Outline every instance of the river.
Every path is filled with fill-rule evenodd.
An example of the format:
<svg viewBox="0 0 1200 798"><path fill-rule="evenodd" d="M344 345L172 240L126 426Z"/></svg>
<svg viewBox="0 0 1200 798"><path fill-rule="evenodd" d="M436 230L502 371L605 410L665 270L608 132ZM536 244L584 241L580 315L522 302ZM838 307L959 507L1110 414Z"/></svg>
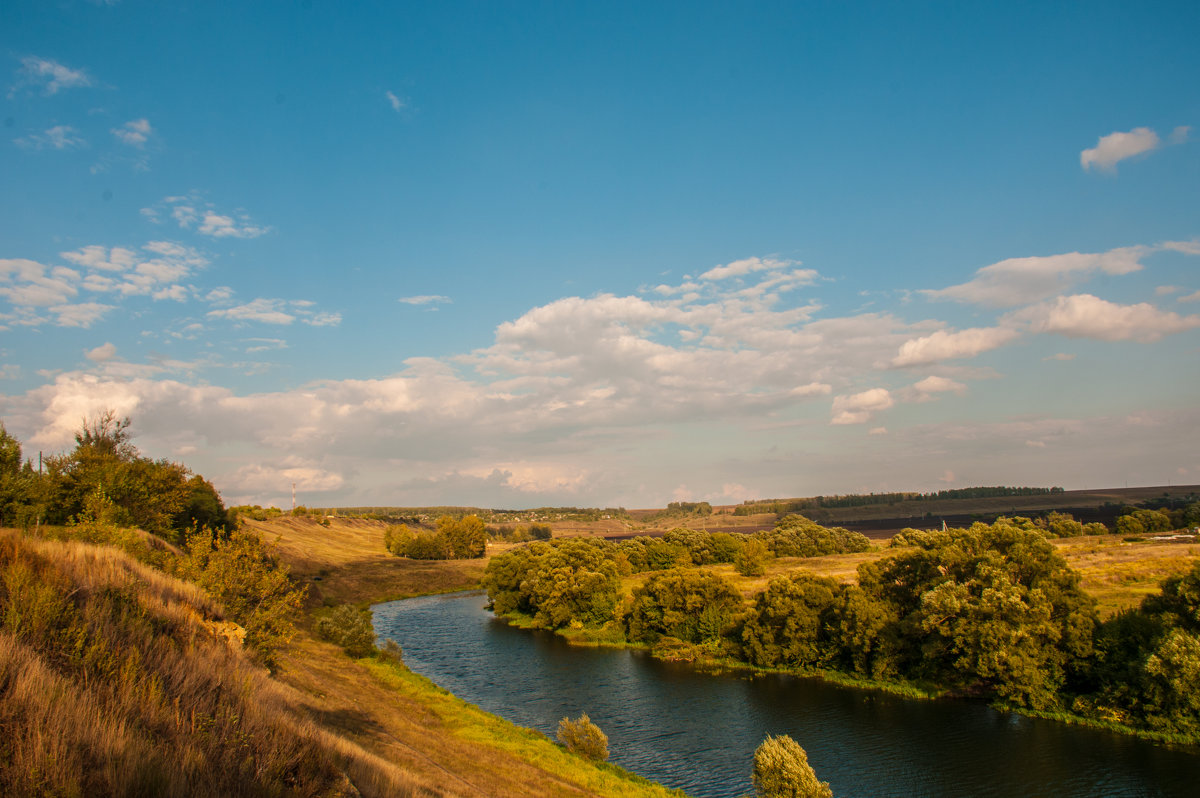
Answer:
<svg viewBox="0 0 1200 798"><path fill-rule="evenodd" d="M586 713L608 735L611 762L698 798L731 798L754 794L749 774L754 750L766 735L789 734L807 750L810 763L838 798L897 796L1194 796L1200 794L1200 751L1173 749L1117 734L1003 713L974 701L917 701L805 679L774 675L752 677L703 674L685 665L659 662L641 652L573 647L552 634L511 628L487 612L483 593L469 592L384 603L373 607L376 633L401 644L405 664L459 697L516 724L554 736L559 719Z"/></svg>

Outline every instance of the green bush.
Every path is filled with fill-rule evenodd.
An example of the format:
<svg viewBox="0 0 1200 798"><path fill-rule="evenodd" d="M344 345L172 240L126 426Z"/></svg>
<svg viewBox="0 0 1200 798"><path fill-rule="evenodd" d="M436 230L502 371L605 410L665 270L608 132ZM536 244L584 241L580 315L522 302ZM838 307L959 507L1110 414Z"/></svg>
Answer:
<svg viewBox="0 0 1200 798"><path fill-rule="evenodd" d="M376 651L374 630L371 621L371 611L357 609L350 605L341 605L316 622L316 632L322 638L342 647L347 654L353 657L363 657L372 655Z"/></svg>
<svg viewBox="0 0 1200 798"><path fill-rule="evenodd" d="M802 747L786 734L778 737L768 736L755 752L753 767L753 780L758 798L832 798L832 792L827 782L820 782L808 762L806 753Z"/></svg>
<svg viewBox="0 0 1200 798"><path fill-rule="evenodd" d="M589 716L585 713L573 721L565 717L561 719L558 727L557 736L560 742L571 752L596 761L605 761L608 757L608 738L600 728L590 721Z"/></svg>

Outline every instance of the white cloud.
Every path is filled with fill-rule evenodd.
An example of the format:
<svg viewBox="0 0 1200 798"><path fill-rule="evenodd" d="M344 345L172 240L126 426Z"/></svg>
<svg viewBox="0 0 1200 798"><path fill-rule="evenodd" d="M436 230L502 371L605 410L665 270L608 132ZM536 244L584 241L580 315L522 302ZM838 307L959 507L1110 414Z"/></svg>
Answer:
<svg viewBox="0 0 1200 798"><path fill-rule="evenodd" d="M154 131L147 119L142 118L129 121L117 128L112 128L110 132L119 140L128 145L142 149Z"/></svg>
<svg viewBox="0 0 1200 798"><path fill-rule="evenodd" d="M1074 338L1090 338L1107 341L1132 340L1146 343L1158 340L1164 336L1200 327L1200 315L1181 316L1175 313L1162 311L1147 303L1124 305L1113 303L1088 294L1063 297L1010 314L1011 321L1026 324L1032 332L1059 334Z"/></svg>
<svg viewBox="0 0 1200 798"><path fill-rule="evenodd" d="M293 313L287 312L287 304L285 300L259 298L247 303L228 308L209 311L207 315L211 318L224 318L239 321L256 321L270 324L287 325L295 321L296 317Z"/></svg>
<svg viewBox="0 0 1200 798"><path fill-rule="evenodd" d="M46 130L41 134L36 134L13 140L20 146L30 149L40 150L44 149L67 150L83 148L87 146L87 141L81 137L73 127L65 125L57 125Z"/></svg>
<svg viewBox="0 0 1200 798"><path fill-rule="evenodd" d="M169 215L182 229L189 230L194 228L197 233L215 238L253 239L271 232L271 228L254 222L250 216L240 210L230 213L219 212L212 203L205 201L197 192L187 195L168 196L155 206L141 209L143 214L156 223L162 214Z"/></svg>
<svg viewBox="0 0 1200 798"><path fill-rule="evenodd" d="M97 363L102 363L113 359L116 353L116 346L109 342L95 348L85 353L86 357L90 360Z"/></svg>
<svg viewBox="0 0 1200 798"><path fill-rule="evenodd" d="M932 299L948 299L994 307L1011 307L1051 297L1098 273L1117 275L1129 274L1142 269L1141 259L1156 251L1177 248L1182 242L1169 242L1155 247L1136 246L1115 249L1104 253L1070 253L1041 257L1037 256L1007 259L977 270L975 278L969 282L943 289L920 291Z"/></svg>
<svg viewBox="0 0 1200 798"><path fill-rule="evenodd" d="M313 302L305 300L287 300L275 298L258 298L248 302L228 307L211 310L206 314L210 318L221 318L239 322L255 322L279 325L289 325L298 320L307 325L319 327L339 325L342 319L339 313L322 312L313 310ZM224 302L232 296L232 292L219 292L217 302Z"/></svg>
<svg viewBox="0 0 1200 798"><path fill-rule="evenodd" d="M451 298L441 295L417 295L413 296L399 298L397 301L401 303L417 306L443 304L452 302Z"/></svg>
<svg viewBox="0 0 1200 798"><path fill-rule="evenodd" d="M700 275L699 279L706 281L715 281L727 279L733 277L743 277L756 273L765 271L772 272L788 272L804 283L810 283L816 279L817 271L809 269L804 270L796 268L801 265L799 261L752 257L731 262L725 265L715 267Z"/></svg>
<svg viewBox="0 0 1200 798"><path fill-rule="evenodd" d="M235 490L257 493L272 493L285 494L291 490L294 484L296 491L323 493L336 490L343 486L345 480L341 474L325 470L317 464L297 458L291 458L280 464L255 463L244 466L233 475L232 479L236 486Z"/></svg>
<svg viewBox="0 0 1200 798"><path fill-rule="evenodd" d="M1168 139L1170 144L1180 144L1188 142L1191 128L1189 126L1177 126L1173 130Z"/></svg>
<svg viewBox="0 0 1200 798"><path fill-rule="evenodd" d="M92 302L79 303L62 305L49 308L57 317L57 325L63 327L76 327L87 328L107 314L115 306Z"/></svg>
<svg viewBox="0 0 1200 798"><path fill-rule="evenodd" d="M1043 358L1044 361L1061 361L1065 362L1074 360L1076 356L1070 353L1056 353L1056 354Z"/></svg>
<svg viewBox="0 0 1200 798"><path fill-rule="evenodd" d="M564 462L506 462L465 469L461 473L466 475L498 482L521 493L537 494L550 493L576 493L587 484L590 474L588 470L573 464Z"/></svg>
<svg viewBox="0 0 1200 798"><path fill-rule="evenodd" d="M401 98L391 91L390 90L385 92L386 97L393 110L398 112L405 108L406 104Z"/></svg>
<svg viewBox="0 0 1200 798"><path fill-rule="evenodd" d="M1102 170L1113 171L1117 163L1134 156L1157 149L1161 144L1159 137L1154 131L1146 127L1139 127L1127 132L1115 132L1100 138L1095 148L1083 150L1080 155L1080 162L1083 169L1088 170L1094 166Z"/></svg>
<svg viewBox="0 0 1200 798"><path fill-rule="evenodd" d="M125 248L90 245L59 254L75 267L49 266L26 259L0 260L0 297L8 300L15 312L13 323L35 326L47 323L73 327L88 327L117 306L94 301L80 301L82 292L120 297L143 296L181 301L191 298L195 290L183 282L208 264L208 260L196 250L170 242L154 241L146 244L138 251ZM52 316L36 312L32 308L46 308Z"/></svg>
<svg viewBox="0 0 1200 798"><path fill-rule="evenodd" d="M868 434L874 436L880 436L887 435L888 431L886 427L881 426L870 429Z"/></svg>
<svg viewBox="0 0 1200 798"><path fill-rule="evenodd" d="M955 332L941 330L904 342L891 362L896 367L927 365L945 360L972 357L1007 344L1020 335L1015 329L1001 327L988 328L973 328Z"/></svg>
<svg viewBox="0 0 1200 798"><path fill-rule="evenodd" d="M875 413L890 408L896 403L890 392L883 388L875 388L854 394L834 397L832 408L834 414L830 424L839 425L859 424L868 422Z"/></svg>
<svg viewBox="0 0 1200 798"><path fill-rule="evenodd" d="M93 79L83 70L71 69L53 60L30 56L22 57L17 82L9 92L9 97L13 97L18 90L27 86L40 86L44 95L51 96L63 89L93 86Z"/></svg>
<svg viewBox="0 0 1200 798"><path fill-rule="evenodd" d="M265 351L279 350L288 348L288 344L284 339L274 338L249 338L244 340L249 346L245 349L246 353L255 353Z"/></svg>
<svg viewBox="0 0 1200 798"><path fill-rule="evenodd" d="M1177 301L1182 303L1195 302L1200 302L1200 290L1192 293L1178 298Z"/></svg>
<svg viewBox="0 0 1200 798"><path fill-rule="evenodd" d="M961 396L967 392L967 385L942 376L929 376L906 389L903 395L906 401L921 402L931 401L937 398L936 395L942 393L953 393Z"/></svg>

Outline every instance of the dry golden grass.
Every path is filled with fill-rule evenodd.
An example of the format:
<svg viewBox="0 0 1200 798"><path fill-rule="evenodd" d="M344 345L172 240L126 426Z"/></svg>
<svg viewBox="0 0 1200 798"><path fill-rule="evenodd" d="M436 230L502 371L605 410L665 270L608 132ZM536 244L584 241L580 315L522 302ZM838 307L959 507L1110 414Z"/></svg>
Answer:
<svg viewBox="0 0 1200 798"><path fill-rule="evenodd" d="M309 795L419 795L419 782L396 768L381 766L366 752L315 727L276 682L212 627L220 612L199 589L137 563L116 550L76 542L34 541L8 530L0 538L0 795L144 795L167 796ZM345 773L354 773L362 785L352 786Z"/></svg>
<svg viewBox="0 0 1200 798"><path fill-rule="evenodd" d="M300 708L320 728L406 775L419 795L513 797L605 795L614 796L667 795L665 788L632 781L606 766L597 766L563 752L545 739L463 704L416 675L373 660L351 660L337 648L303 631L280 658L279 680L297 695ZM401 559L384 551L384 523L351 519L331 519L328 528L314 519L286 518L250 523L267 541L276 541L278 553L298 577L310 580L310 597L317 596L317 602L366 604L407 596L476 587L488 560L424 561ZM488 557L512 548L511 544L488 544Z"/></svg>
<svg viewBox="0 0 1200 798"><path fill-rule="evenodd" d="M1200 554L1200 543L1143 542L1128 542L1115 535L1108 536L1068 538L1053 541L1059 552L1081 576L1083 589L1097 599L1100 617L1108 617L1118 611L1135 607L1147 596L1158 592L1161 580L1191 570Z"/></svg>
<svg viewBox="0 0 1200 798"><path fill-rule="evenodd" d="M291 518L287 516L267 521L247 521L246 525L261 535L264 540L275 544L279 556L291 569L294 577L309 584L309 606L349 603L366 604L424 594L467 589L477 586L486 565L486 559L445 561L403 559L390 554L384 547L385 522L333 517L326 526L316 519L307 517ZM489 545L489 552L508 548Z"/></svg>

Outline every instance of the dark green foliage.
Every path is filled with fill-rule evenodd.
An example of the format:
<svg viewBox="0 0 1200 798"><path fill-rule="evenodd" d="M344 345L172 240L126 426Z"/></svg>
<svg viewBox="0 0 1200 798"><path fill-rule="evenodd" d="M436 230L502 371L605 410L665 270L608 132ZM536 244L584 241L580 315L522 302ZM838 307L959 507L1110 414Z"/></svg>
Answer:
<svg viewBox="0 0 1200 798"><path fill-rule="evenodd" d="M729 581L711 572L687 568L677 568L656 575L634 590L631 610L626 621L630 640L652 643L663 637L670 637L691 643L716 641L743 606L742 597Z"/></svg>
<svg viewBox="0 0 1200 798"><path fill-rule="evenodd" d="M834 655L833 628L840 587L833 579L797 574L790 577L778 577L771 580L766 590L757 597L742 632L742 643L746 658L752 664L762 667L782 667L809 668L821 665Z"/></svg>
<svg viewBox="0 0 1200 798"><path fill-rule="evenodd" d="M1166 732L1200 735L1200 662L1200 561L1187 573L1164 580L1159 593L1146 598L1139 609L1122 613L1102 624L1097 635L1098 655L1087 675L1090 694L1083 697L1077 709L1093 715Z"/></svg>
<svg viewBox="0 0 1200 798"><path fill-rule="evenodd" d="M185 504L173 520L173 528L178 529L186 529L194 527L207 527L211 529L227 531L234 526L220 496L211 483L199 475L195 475L186 483L187 493Z"/></svg>
<svg viewBox="0 0 1200 798"><path fill-rule="evenodd" d="M799 515L791 515L781 520L772 530L755 533L755 538L763 542L775 557L808 557L864 551L870 549L870 542L865 536L839 527L827 528Z"/></svg>
<svg viewBox="0 0 1200 798"><path fill-rule="evenodd" d="M555 629L572 626L601 626L612 619L617 602L618 568L615 559L616 547L607 541L575 538L564 538L548 542L536 542L491 559L482 580L495 612L502 614L516 612L531 615L539 626Z"/></svg>
<svg viewBox="0 0 1200 798"><path fill-rule="evenodd" d="M1172 522L1169 514L1157 510L1137 509L1123 515L1116 520L1116 533L1124 535L1134 535L1146 533L1163 532L1169 531L1172 527Z"/></svg>
<svg viewBox="0 0 1200 798"><path fill-rule="evenodd" d="M219 603L231 619L246 629L245 645L266 664L273 665L275 652L294 636L294 617L304 600L307 589L293 585L287 568L279 563L272 550L255 534L245 529L237 529L225 537L206 529L197 529L187 535L187 556L179 559L174 567L177 576L200 585Z"/></svg>
<svg viewBox="0 0 1200 798"><path fill-rule="evenodd" d="M353 657L365 657L376 653L375 637L370 610L362 610L349 605L341 605L317 621L315 629L319 637L342 647L347 654Z"/></svg>
<svg viewBox="0 0 1200 798"><path fill-rule="evenodd" d="M1018 705L1049 709L1057 705L1057 692L1065 680L1068 660L1090 656L1096 619L1093 600L1079 588L1079 579L1028 519L1001 519L994 525L977 524L968 530L905 533L901 552L883 561L859 567L859 584L876 599L885 602L898 619L903 673L996 696Z"/></svg>

